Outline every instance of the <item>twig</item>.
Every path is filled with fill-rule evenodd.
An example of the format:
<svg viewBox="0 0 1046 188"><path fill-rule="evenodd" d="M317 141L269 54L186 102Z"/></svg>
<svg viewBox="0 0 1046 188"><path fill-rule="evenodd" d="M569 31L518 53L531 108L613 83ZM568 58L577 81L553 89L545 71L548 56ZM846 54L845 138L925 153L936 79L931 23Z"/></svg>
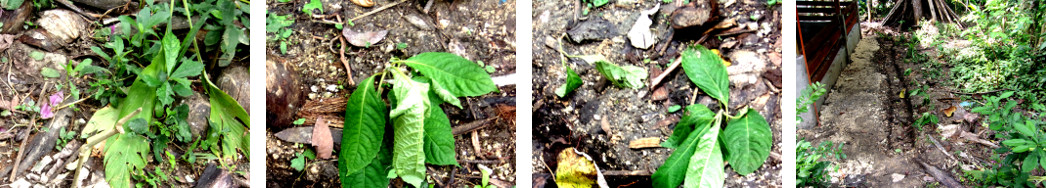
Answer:
<svg viewBox="0 0 1046 188"><path fill-rule="evenodd" d="M19 152L17 156L14 164L13 164L9 179L10 182L14 182L18 172L18 168L25 152L25 146L29 140L29 136L35 128L36 121L38 116L35 114L33 114L30 123L25 136L22 139L21 144L19 148ZM41 90L38 99L44 98L44 96L50 83L48 81Z"/></svg>
<svg viewBox="0 0 1046 188"><path fill-rule="evenodd" d="M345 68L347 73L348 83L350 85L356 85L356 84L352 76L352 70L344 53L346 44L345 37L346 36L341 35L340 34L338 38L339 38L341 46L341 50L339 50L340 60L343 64ZM339 22L343 22L339 14L336 18Z"/></svg>
<svg viewBox="0 0 1046 188"><path fill-rule="evenodd" d="M650 90L654 90L661 81L669 74L675 70L681 63L682 56L680 56L663 72L657 77L652 80L651 79Z"/></svg>
<svg viewBox="0 0 1046 188"><path fill-rule="evenodd" d="M111 137L117 134L123 134L124 132L123 125L133 117L137 115L141 112L142 108L140 106L138 109L120 119L115 125L114 129L110 129L105 132L100 133L88 138L86 143L80 147L78 152L77 167L74 177L73 183L76 188L82 187L82 182L79 178L83 170L83 166L90 157L90 154L94 146L101 142L106 140Z"/></svg>
<svg viewBox="0 0 1046 188"><path fill-rule="evenodd" d="M452 131L453 135L459 135L467 133L472 132L481 128L488 126L490 121L494 119L495 119L495 117L491 117L483 120L479 120L464 124L465 125L456 126L452 128Z"/></svg>
<svg viewBox="0 0 1046 188"><path fill-rule="evenodd" d="M648 171L644 170L636 170L632 171L626 170L609 170L603 172L604 176L648 176L652 175L652 173Z"/></svg>
<svg viewBox="0 0 1046 188"><path fill-rule="evenodd" d="M423 10L423 13L428 14L430 9L434 3L435 0L428 0L428 1L425 6Z"/></svg>
<svg viewBox="0 0 1046 188"><path fill-rule="evenodd" d="M663 56L663 55L666 50L671 44L672 41L674 37L674 28L673 30L670 26L669 28L669 33L668 38L664 41L666 41L665 45L662 46L659 50L658 56Z"/></svg>
<svg viewBox="0 0 1046 188"><path fill-rule="evenodd" d="M960 161L955 157L953 156L945 150L937 140L931 136L925 135L923 136L927 138L936 146L936 148L950 158L955 161Z"/></svg>
<svg viewBox="0 0 1046 188"><path fill-rule="evenodd" d="M452 166L453 169L450 174L449 179L447 182L444 187L447 188L451 188L454 182L456 173L458 172L459 168L455 167L457 166Z"/></svg>
<svg viewBox="0 0 1046 188"><path fill-rule="evenodd" d="M462 163L479 164L497 164L502 162L504 161L498 160L474 160L465 159L461 160Z"/></svg>
<svg viewBox="0 0 1046 188"><path fill-rule="evenodd" d="M86 100L90 98L83 98L79 100L62 106L55 108L54 111L57 111L70 106L77 104Z"/></svg>
<svg viewBox="0 0 1046 188"><path fill-rule="evenodd" d="M389 8L393 6L397 5L401 3L406 2L406 0L401 0L401 1L377 8L377 9L371 11L359 16L350 19L350 21L355 21L359 19L376 13Z"/></svg>

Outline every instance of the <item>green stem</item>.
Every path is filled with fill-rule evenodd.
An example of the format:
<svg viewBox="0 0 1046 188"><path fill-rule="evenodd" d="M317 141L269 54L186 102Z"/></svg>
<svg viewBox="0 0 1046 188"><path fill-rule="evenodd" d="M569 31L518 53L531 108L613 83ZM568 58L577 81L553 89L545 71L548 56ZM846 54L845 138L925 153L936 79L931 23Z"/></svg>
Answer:
<svg viewBox="0 0 1046 188"><path fill-rule="evenodd" d="M188 19L187 19L190 26L193 26L193 22L190 9L189 8L189 4L186 0L182 0L183 4L183 6L185 9L186 15ZM202 63L203 62L202 57L198 48L198 44L194 36L185 36L188 37L192 37L192 44L197 57L198 61Z"/></svg>

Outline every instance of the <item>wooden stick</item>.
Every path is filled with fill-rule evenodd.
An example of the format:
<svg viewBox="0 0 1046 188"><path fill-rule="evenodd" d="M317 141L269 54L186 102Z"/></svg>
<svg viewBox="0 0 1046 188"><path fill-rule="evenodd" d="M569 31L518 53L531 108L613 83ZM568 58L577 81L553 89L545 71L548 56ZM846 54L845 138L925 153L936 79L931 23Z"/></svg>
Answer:
<svg viewBox="0 0 1046 188"><path fill-rule="evenodd" d="M657 77L656 77L652 80L649 88L650 90L654 90L659 83L669 74L675 70L681 63L682 56L680 56L663 72Z"/></svg>
<svg viewBox="0 0 1046 188"><path fill-rule="evenodd" d="M19 151L14 164L13 164L9 179L10 182L14 182L18 172L18 168L25 152L25 145L26 145L30 135L32 134L32 130L35 129L35 125L37 120L37 116L38 115L34 114L31 119L30 123L26 131L28 131L23 138L20 146ZM43 99L48 87L50 83L48 81L41 90L39 96L38 94L38 99ZM32 94L27 94L30 95Z"/></svg>
<svg viewBox="0 0 1046 188"><path fill-rule="evenodd" d="M340 60L343 64L345 68L347 73L348 83L350 85L356 85L356 84L352 76L352 70L344 53L346 44L344 35L339 35L339 39L341 46L340 50L339 51L340 56ZM342 22L341 18L339 14L336 19L340 21L338 22Z"/></svg>
<svg viewBox="0 0 1046 188"><path fill-rule="evenodd" d="M359 16L350 19L350 21L355 21L359 19L376 13L389 8L393 6L397 5L401 3L406 2L406 0L401 0L401 1L377 8L377 9L371 11Z"/></svg>

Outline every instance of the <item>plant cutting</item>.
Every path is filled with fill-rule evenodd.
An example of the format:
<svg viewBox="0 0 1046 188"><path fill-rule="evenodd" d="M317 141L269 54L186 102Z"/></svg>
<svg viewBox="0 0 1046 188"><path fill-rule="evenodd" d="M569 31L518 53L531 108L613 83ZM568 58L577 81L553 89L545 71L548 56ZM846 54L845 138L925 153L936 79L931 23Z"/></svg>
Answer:
<svg viewBox="0 0 1046 188"><path fill-rule="evenodd" d="M671 136L661 146L675 149L662 166L652 175L653 187L662 188L674 188L681 184L685 187L722 187L726 178L724 162L729 162L734 171L743 176L752 173L760 167L768 157L771 149L772 134L766 120L757 111L746 108L733 116L729 113L729 82L724 62L718 55L704 47L698 45L689 48L682 53L682 66L689 79L705 93L718 101L719 110L714 112L705 105L692 105L686 107L686 113L676 126Z"/></svg>
<svg viewBox="0 0 1046 188"><path fill-rule="evenodd" d="M461 103L458 97L474 97L497 91L497 87L484 69L477 64L454 54L441 52L428 52L416 55L407 59L392 59L382 71L360 82L358 87L350 96L347 103L341 150L339 154L339 174L343 187L361 186L368 187L387 187L391 178L398 178L416 187L422 187L425 182L425 164L440 165L457 165L454 141L449 120L439 104L447 103L460 109ZM392 88L389 93L382 92L387 88ZM375 87L375 80L379 81Z"/></svg>

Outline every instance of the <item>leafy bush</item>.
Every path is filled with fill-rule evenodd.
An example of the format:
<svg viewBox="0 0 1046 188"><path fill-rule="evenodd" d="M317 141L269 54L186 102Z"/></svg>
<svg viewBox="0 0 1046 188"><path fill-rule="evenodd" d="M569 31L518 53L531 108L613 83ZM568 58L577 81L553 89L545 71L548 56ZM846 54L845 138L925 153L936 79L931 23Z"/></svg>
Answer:
<svg viewBox="0 0 1046 188"><path fill-rule="evenodd" d="M154 4L150 1L133 17L119 16L121 22L118 27L103 28L96 39L109 38L102 48L92 47L92 51L104 59L111 71L92 72L98 77L90 83L94 98L109 105L95 112L82 135L106 136L94 133L115 129L116 119L126 116L132 118L122 127L129 131L107 138L104 158L106 181L115 187L129 187L133 185L132 179L155 186L164 174L144 171L151 150L156 161L173 160L173 156L162 157L169 152L164 151L171 142L192 144L182 158L193 164L197 155L192 153L197 147L212 152L223 166L238 158L239 151L249 155L246 130L249 125L249 118L243 108L234 100L215 86L206 75L203 62L207 51L217 55L205 62L217 62L211 66L226 66L232 61L239 44L247 42L244 33L249 26L246 2L208 0L194 4L179 3L174 0L168 4ZM199 80L210 98L211 110L208 134L203 138L193 139L186 121L188 106L175 104L175 97L186 97L193 94L192 85L200 74ZM189 18L196 16L200 19L188 20L191 27L183 40L174 34L170 26L177 13ZM203 42L205 51L201 51L194 37L202 28L208 31ZM143 69L136 65L147 64Z"/></svg>
<svg viewBox="0 0 1046 188"><path fill-rule="evenodd" d="M380 74L378 88L374 85L377 75L373 75L362 81L349 98L346 111L341 150L339 154L339 173L343 187L363 186L368 187L387 187L390 179L398 177L416 187L421 187L425 180L425 164L440 165L457 165L454 140L449 120L439 105L445 102L457 107L461 107L458 97L479 96L498 90L485 70L471 61L451 53L429 52L416 55L405 60L393 59ZM391 91L386 97L391 104L387 106L382 98L384 86L391 85ZM386 83L385 78L391 75L392 83ZM403 66L410 67L414 71L407 71Z"/></svg>
<svg viewBox="0 0 1046 188"><path fill-rule="evenodd" d="M835 145L830 141L821 142L817 147L812 147L811 143L801 139L797 144L796 153L796 179L797 187L828 187L830 183L828 171L832 168L831 162L821 160L826 157L834 157L839 160L847 157L841 150L843 144Z"/></svg>

